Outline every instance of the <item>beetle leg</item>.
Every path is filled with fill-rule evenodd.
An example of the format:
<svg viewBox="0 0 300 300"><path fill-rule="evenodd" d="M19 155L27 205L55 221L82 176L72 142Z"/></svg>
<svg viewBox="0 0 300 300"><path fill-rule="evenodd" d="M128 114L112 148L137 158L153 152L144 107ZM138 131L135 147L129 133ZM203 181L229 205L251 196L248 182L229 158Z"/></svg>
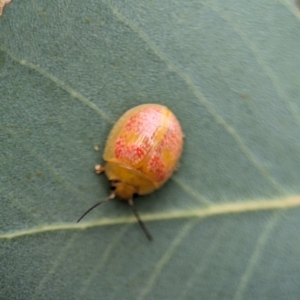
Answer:
<svg viewBox="0 0 300 300"><path fill-rule="evenodd" d="M95 166L95 170L96 174L100 174L104 172L105 170L105 168L98 164Z"/></svg>
<svg viewBox="0 0 300 300"><path fill-rule="evenodd" d="M133 201L133 199L128 199L128 203L132 209L132 210L140 225L145 234L149 241L153 240L153 238L149 231L142 220L141 219L139 213L138 213Z"/></svg>

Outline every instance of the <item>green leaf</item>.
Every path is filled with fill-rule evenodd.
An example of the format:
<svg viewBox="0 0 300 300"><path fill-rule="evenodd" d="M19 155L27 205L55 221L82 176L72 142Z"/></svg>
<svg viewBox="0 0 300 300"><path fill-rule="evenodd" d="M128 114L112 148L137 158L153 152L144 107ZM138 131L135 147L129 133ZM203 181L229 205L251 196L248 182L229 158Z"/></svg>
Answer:
<svg viewBox="0 0 300 300"><path fill-rule="evenodd" d="M299 13L292 0L228 1L116 1L52 1L14 0L5 9L0 21L0 193L1 201L0 236L0 299L143 299L299 299L300 255L300 84L300 33ZM96 176L93 171L95 163L101 163L105 140L114 122L128 109L139 104L152 102L166 105L178 116L186 136L180 169L162 189L135 202L155 241L148 242L127 205L114 201L95 210L79 224L74 223L84 211L109 193L108 182L105 176Z"/></svg>

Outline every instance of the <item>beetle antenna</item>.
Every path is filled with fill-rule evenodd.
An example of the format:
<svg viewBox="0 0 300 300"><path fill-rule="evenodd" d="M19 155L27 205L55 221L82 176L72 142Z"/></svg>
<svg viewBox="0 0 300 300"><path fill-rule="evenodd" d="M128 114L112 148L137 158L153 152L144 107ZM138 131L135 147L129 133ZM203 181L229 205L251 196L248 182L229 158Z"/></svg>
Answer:
<svg viewBox="0 0 300 300"><path fill-rule="evenodd" d="M128 203L131 207L133 212L139 223L141 227L149 241L153 240L153 238L151 234L150 233L142 220L141 221L140 215L139 215L132 199L130 199L129 198Z"/></svg>
<svg viewBox="0 0 300 300"><path fill-rule="evenodd" d="M99 202L98 202L88 209L77 221L77 223L81 221L81 219L85 217L88 213L96 207L111 200L115 198L115 194L113 193L105 199Z"/></svg>

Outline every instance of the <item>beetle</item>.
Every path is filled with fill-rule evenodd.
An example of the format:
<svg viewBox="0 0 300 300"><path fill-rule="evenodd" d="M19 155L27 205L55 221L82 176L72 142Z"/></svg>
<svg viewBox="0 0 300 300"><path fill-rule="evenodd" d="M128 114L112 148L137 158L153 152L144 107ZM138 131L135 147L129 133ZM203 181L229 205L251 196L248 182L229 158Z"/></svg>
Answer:
<svg viewBox="0 0 300 300"><path fill-rule="evenodd" d="M174 114L165 106L157 104L144 104L135 107L125 112L113 127L108 137L104 151L103 158L106 162L105 166L95 165L95 172L98 174L105 173L110 182L112 192L107 198L95 204L91 207L78 219L77 223L92 210L96 207L117 197L128 202L133 212L145 234L148 239L152 241L152 236L141 219L133 202L133 198L151 193L162 186L171 176L178 166L178 162L182 152L183 146L183 133L179 122Z"/></svg>

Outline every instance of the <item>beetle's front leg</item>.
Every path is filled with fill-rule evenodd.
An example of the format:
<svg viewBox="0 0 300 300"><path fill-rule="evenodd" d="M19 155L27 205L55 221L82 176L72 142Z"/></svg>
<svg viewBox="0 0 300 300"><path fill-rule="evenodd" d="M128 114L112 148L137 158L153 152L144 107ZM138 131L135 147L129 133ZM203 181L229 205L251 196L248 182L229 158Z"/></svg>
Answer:
<svg viewBox="0 0 300 300"><path fill-rule="evenodd" d="M105 170L105 168L99 164L98 163L95 167L95 172L96 174L100 174L104 172Z"/></svg>

